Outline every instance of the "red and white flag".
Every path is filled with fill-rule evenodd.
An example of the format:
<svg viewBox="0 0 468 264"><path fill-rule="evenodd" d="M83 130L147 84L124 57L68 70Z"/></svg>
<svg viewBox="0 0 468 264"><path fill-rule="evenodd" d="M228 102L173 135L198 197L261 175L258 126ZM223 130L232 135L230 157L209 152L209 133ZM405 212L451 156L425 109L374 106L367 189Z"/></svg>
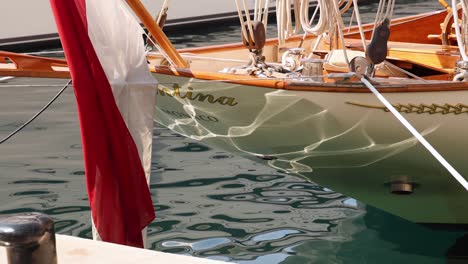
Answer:
<svg viewBox="0 0 468 264"><path fill-rule="evenodd" d="M146 61L141 27L122 0L50 0L64 51L69 65L74 86L80 121L87 186L93 221L100 238L105 241L133 246L143 247L142 229L152 221L155 216L148 185L151 162L152 132L156 82L149 71Z"/></svg>

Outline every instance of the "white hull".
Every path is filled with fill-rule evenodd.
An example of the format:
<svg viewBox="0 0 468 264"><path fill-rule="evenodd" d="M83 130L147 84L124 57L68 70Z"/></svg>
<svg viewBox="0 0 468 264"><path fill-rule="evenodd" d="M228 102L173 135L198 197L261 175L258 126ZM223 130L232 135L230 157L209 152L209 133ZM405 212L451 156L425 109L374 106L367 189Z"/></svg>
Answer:
<svg viewBox="0 0 468 264"><path fill-rule="evenodd" d="M156 121L185 136L238 153L289 173L300 175L327 187L414 222L433 224L468 224L468 194L464 189L390 113L386 111L371 93L351 93L290 91L199 80L157 74L157 78L160 83L156 105ZM426 92L384 93L391 103L398 106L403 114L450 163L463 175L468 175L468 163L464 154L468 146L468 127L466 123L468 106L460 105L468 100L468 90L447 92ZM395 195L390 192L390 183L404 179L415 184L414 192L409 195Z"/></svg>

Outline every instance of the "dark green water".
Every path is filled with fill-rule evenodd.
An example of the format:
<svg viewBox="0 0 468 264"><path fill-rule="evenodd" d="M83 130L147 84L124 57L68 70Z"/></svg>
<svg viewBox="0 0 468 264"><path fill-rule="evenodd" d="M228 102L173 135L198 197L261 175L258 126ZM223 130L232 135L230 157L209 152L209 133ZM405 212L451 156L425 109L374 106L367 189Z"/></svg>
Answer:
<svg viewBox="0 0 468 264"><path fill-rule="evenodd" d="M167 129L157 126L154 131L151 191L157 218L149 227L149 242L152 249L168 252L243 263L447 263L447 253L464 233L444 230L435 231L406 221L294 176L283 174L254 162L196 142L176 134ZM39 211L54 216L58 233L91 238L90 214L85 188L79 129L72 90L70 88L47 112L20 134L0 147L0 214ZM39 109L57 92L64 81L18 79L0 85L0 137L6 136ZM214 28L197 32L181 32L171 38L180 47L225 43L239 40L238 26L229 26L221 31ZM394 11L402 15L438 9L438 2L408 1L404 6ZM363 7L370 15L375 5ZM25 82L35 86L24 87Z"/></svg>

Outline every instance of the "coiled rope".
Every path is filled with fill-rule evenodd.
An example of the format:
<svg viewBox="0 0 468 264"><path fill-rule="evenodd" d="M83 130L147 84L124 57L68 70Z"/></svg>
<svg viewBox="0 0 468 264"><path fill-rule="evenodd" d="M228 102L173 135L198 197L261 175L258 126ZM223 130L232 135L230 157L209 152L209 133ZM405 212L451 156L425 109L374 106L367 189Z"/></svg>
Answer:
<svg viewBox="0 0 468 264"><path fill-rule="evenodd" d="M458 46L460 53L462 57L463 61L468 61L468 56L466 53L466 49L464 41L463 43L462 35L460 29L457 5L457 1L456 0L452 0L452 13L455 26L455 29ZM468 5L467 0L461 0L462 10L463 17L466 18L468 17ZM464 19L462 27L466 30L468 25L466 19Z"/></svg>
<svg viewBox="0 0 468 264"><path fill-rule="evenodd" d="M321 35L329 29L330 25L330 18L332 9L330 5L330 0L318 0L317 5L311 18L309 20L309 0L301 0L300 13L300 23L304 32L317 36ZM312 24L315 19L317 14L319 14L319 18L317 23L313 26Z"/></svg>

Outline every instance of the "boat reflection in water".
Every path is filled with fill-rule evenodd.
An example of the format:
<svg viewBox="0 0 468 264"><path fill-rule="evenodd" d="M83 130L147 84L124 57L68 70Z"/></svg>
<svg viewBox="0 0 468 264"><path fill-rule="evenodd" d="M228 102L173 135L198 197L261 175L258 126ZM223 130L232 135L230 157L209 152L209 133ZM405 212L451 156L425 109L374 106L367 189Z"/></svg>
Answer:
<svg viewBox="0 0 468 264"><path fill-rule="evenodd" d="M157 98L156 121L182 135L264 163L280 170L307 178L319 184L416 223L462 225L468 224L467 192L452 177L385 108L381 106L371 93L343 93L290 91L178 77L157 74L159 85ZM467 127L462 124L468 108L462 103L468 99L465 91L446 92L442 99L436 92L398 93L387 93L386 96L447 160L462 173L468 171L463 153L466 148Z"/></svg>
<svg viewBox="0 0 468 264"><path fill-rule="evenodd" d="M210 148L179 136L165 129L158 129L156 147L157 163L163 169L152 178L156 181L150 186L156 195L153 199L156 205L158 218L149 228L149 241L154 249L168 252L179 253L240 263L279 263L292 257L295 251L294 247L308 241L314 240L339 244L346 241L350 241L355 234L361 232L364 226L352 223L358 218L362 217L365 211L362 205L351 198L297 178L277 173L272 169L221 151L216 148Z"/></svg>
<svg viewBox="0 0 468 264"><path fill-rule="evenodd" d="M447 263L451 264L460 263L465 263L468 256L466 252L466 242L457 244L457 239L461 242L461 233L438 230L430 230L422 226L414 224L396 217L391 217L386 213L367 205L365 214L361 217L356 218L352 223L357 226L364 226L367 227L353 234L350 240L337 243L326 243L310 240L300 245L295 248L297 255L291 257L291 261L286 263L328 263L425 263ZM375 243L376 239L384 243ZM445 255L446 261L442 260ZM450 247L453 242L454 246Z"/></svg>

